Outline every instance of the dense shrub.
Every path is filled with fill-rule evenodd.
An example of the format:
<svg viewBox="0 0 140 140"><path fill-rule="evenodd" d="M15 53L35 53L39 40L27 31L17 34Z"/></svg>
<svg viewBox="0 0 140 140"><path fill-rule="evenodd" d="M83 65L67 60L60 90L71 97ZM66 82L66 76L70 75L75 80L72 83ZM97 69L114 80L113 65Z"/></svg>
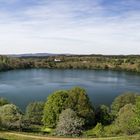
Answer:
<svg viewBox="0 0 140 140"><path fill-rule="evenodd" d="M10 104L6 104L8 105L1 106L0 109L0 118L2 126L8 129L21 129L22 123L22 114L18 107L14 106L16 105Z"/></svg>
<svg viewBox="0 0 140 140"><path fill-rule="evenodd" d="M87 137L100 137L104 136L104 127L101 123L97 123L97 125L93 128L89 130L84 132L84 135Z"/></svg>
<svg viewBox="0 0 140 140"><path fill-rule="evenodd" d="M111 123L112 119L111 113L110 112L109 107L105 106L106 105L103 105L99 106L97 109L96 107L95 113L95 117L96 123L100 123L104 125L107 125Z"/></svg>
<svg viewBox="0 0 140 140"><path fill-rule="evenodd" d="M10 103L9 102L7 99L3 98L0 97L0 106L2 106Z"/></svg>
<svg viewBox="0 0 140 140"><path fill-rule="evenodd" d="M93 130L94 134L96 137L100 137L104 136L104 128L102 124L101 123L97 123L97 124Z"/></svg>
<svg viewBox="0 0 140 140"><path fill-rule="evenodd" d="M82 127L84 124L84 120L81 118L77 116L76 112L75 112L71 109L67 109L61 112L63 113L60 114L58 123L55 131L57 135L64 136L79 136L82 132Z"/></svg>
<svg viewBox="0 0 140 140"><path fill-rule="evenodd" d="M126 93L124 94L123 94L115 98L111 106L112 112L114 116L116 116L120 109L121 108L127 104L131 104L129 103L134 104L136 103L136 99L137 95L132 93Z"/></svg>
<svg viewBox="0 0 140 140"><path fill-rule="evenodd" d="M115 119L116 124L120 129L123 133L130 135L135 134L138 130L138 124L135 118L136 118L135 107L135 106L131 104L129 104L125 105L125 106L121 108L119 112L116 121Z"/></svg>
<svg viewBox="0 0 140 140"><path fill-rule="evenodd" d="M30 124L35 124L39 125L42 124L43 112L44 106L44 102L34 102L32 103L31 103L27 106L25 116L26 120L28 120Z"/></svg>
<svg viewBox="0 0 140 140"><path fill-rule="evenodd" d="M104 132L105 136L109 137L112 136L117 136L122 134L121 130L120 130L119 126L118 126L113 123L112 124L104 127L105 134Z"/></svg>

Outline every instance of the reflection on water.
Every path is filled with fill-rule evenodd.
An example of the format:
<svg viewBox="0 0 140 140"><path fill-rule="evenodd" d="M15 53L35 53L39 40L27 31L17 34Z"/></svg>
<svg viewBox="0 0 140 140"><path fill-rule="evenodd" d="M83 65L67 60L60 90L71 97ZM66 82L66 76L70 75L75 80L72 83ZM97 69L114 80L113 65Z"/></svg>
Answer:
<svg viewBox="0 0 140 140"><path fill-rule="evenodd" d="M51 93L56 90L63 89L68 89L74 86L81 86L87 90L88 94L90 97L90 99L94 105L103 104L109 104L112 102L113 98L122 93L128 91L136 92L140 92L140 75L130 73L122 72L91 70L60 70L38 69L33 69L31 70L17 70L5 72L0 73L0 96L6 97L7 98L14 103L18 105L22 108L26 108L25 107L29 102L39 100L46 100L47 96Z"/></svg>

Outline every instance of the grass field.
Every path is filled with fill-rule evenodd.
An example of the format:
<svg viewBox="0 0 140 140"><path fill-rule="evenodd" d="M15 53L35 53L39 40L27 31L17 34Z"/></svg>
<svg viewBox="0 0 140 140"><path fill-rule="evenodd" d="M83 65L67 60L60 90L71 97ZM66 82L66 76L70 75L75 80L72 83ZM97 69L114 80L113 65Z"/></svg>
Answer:
<svg viewBox="0 0 140 140"><path fill-rule="evenodd" d="M137 135L128 137L128 136L117 137L99 138L61 138L49 137L41 136L31 135L23 133L7 132L0 132L0 140L140 140L140 136Z"/></svg>

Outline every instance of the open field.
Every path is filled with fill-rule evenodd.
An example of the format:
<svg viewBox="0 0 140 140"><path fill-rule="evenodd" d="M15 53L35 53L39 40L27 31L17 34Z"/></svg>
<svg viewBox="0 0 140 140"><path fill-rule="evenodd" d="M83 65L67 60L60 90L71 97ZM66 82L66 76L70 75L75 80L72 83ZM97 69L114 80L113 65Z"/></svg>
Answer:
<svg viewBox="0 0 140 140"><path fill-rule="evenodd" d="M39 136L31 135L23 133L7 132L0 132L0 140L140 140L140 136L137 135L133 136L128 136L130 137L126 136L118 137L98 138L59 138L51 137Z"/></svg>

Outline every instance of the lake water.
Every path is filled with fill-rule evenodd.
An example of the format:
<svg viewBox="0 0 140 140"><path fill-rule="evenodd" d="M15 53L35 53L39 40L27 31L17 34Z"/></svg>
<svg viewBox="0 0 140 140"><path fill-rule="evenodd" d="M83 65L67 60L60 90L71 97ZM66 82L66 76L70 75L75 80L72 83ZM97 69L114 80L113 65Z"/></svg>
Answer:
<svg viewBox="0 0 140 140"><path fill-rule="evenodd" d="M80 86L86 89L91 101L94 105L105 104L109 105L113 100L115 97L124 92L130 91L131 92L140 92L140 75L132 73L122 72L109 71L95 70L61 70L41 69L33 69L29 70L16 70L5 72L1 72L0 75L0 96L2 97L6 97L8 100L17 105L22 109L24 109L26 105L30 102L35 101L46 100L47 96L51 93L56 90L63 89L67 89L71 88L75 86Z"/></svg>

